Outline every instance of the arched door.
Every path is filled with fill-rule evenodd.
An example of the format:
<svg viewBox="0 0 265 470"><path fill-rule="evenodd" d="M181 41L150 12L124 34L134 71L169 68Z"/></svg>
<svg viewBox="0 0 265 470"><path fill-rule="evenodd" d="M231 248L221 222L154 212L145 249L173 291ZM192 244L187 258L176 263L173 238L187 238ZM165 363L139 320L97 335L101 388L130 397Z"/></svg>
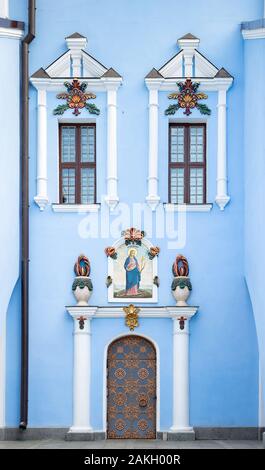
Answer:
<svg viewBox="0 0 265 470"><path fill-rule="evenodd" d="M156 351L152 343L146 339L142 337L131 335L119 339L115 341L110 345L108 351L107 374L107 437L110 439L156 439Z"/></svg>

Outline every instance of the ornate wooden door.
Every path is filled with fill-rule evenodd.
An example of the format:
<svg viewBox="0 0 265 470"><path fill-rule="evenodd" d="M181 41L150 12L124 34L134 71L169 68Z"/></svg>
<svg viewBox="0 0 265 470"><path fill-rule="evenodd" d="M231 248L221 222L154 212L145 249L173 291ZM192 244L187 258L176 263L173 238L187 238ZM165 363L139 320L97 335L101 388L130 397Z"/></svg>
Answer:
<svg viewBox="0 0 265 470"><path fill-rule="evenodd" d="M107 437L110 439L156 439L156 352L154 346L147 340L141 337L131 335L124 337L112 343L109 348L108 354L107 403Z"/></svg>

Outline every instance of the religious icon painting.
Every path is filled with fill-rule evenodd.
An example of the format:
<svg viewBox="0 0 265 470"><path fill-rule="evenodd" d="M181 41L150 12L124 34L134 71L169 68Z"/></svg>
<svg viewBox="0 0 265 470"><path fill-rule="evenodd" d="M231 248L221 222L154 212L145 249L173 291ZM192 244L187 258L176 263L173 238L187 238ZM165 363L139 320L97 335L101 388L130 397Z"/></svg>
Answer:
<svg viewBox="0 0 265 470"><path fill-rule="evenodd" d="M123 238L116 242L112 247L105 250L108 257L108 278L112 281L109 285L108 290L108 301L120 303L153 303L158 301L158 290L157 283L153 281L157 278L157 256L152 256L152 244L143 237L140 241L130 240Z"/></svg>

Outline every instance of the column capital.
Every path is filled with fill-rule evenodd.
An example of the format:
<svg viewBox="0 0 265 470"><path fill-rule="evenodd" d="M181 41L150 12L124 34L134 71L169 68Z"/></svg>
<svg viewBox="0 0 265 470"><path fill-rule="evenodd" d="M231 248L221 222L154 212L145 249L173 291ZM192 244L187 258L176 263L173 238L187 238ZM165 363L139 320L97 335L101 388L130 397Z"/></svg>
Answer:
<svg viewBox="0 0 265 470"><path fill-rule="evenodd" d="M167 312L169 313L173 321L174 320L178 320L182 318L184 318L189 321L198 311L199 307L197 306L193 306L179 307L173 306L171 307L166 307Z"/></svg>
<svg viewBox="0 0 265 470"><path fill-rule="evenodd" d="M66 309L69 314L73 319L74 320L79 320L80 318L84 318L84 320L91 320L94 316L96 313L98 309L99 308L95 306L89 307L91 306L65 306Z"/></svg>

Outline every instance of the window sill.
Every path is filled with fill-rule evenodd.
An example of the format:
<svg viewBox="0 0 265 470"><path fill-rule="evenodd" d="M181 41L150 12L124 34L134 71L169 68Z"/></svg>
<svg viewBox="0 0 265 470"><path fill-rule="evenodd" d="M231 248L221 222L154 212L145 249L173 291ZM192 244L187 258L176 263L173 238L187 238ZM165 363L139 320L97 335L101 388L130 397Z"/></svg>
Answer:
<svg viewBox="0 0 265 470"><path fill-rule="evenodd" d="M164 206L166 212L209 212L213 209L213 204L175 204L165 203Z"/></svg>
<svg viewBox="0 0 265 470"><path fill-rule="evenodd" d="M85 213L92 212L97 213L100 209L100 204L52 204L52 208L54 212L59 213Z"/></svg>

